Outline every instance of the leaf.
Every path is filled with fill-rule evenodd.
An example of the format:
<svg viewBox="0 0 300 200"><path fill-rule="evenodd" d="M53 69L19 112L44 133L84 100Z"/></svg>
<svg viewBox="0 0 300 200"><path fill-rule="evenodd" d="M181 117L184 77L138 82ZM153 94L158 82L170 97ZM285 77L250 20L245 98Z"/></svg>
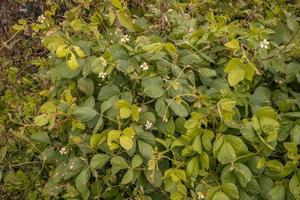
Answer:
<svg viewBox="0 0 300 200"><path fill-rule="evenodd" d="M295 172L289 183L289 187L291 192L293 195L295 199L300 199L300 172L299 170Z"/></svg>
<svg viewBox="0 0 300 200"><path fill-rule="evenodd" d="M78 61L76 59L76 55L75 57L74 53L71 52L70 55L70 57L68 61L67 62L68 68L71 70L76 70L79 66Z"/></svg>
<svg viewBox="0 0 300 200"><path fill-rule="evenodd" d="M286 190L285 192L285 187L282 185L278 185L274 187L268 192L267 197L268 200L285 200Z"/></svg>
<svg viewBox="0 0 300 200"><path fill-rule="evenodd" d="M91 167L95 169L99 169L102 168L109 160L110 158L111 157L105 154L95 154L92 158L90 164Z"/></svg>
<svg viewBox="0 0 300 200"><path fill-rule="evenodd" d="M243 69L237 68L235 69L230 71L229 76L228 74L228 79L230 86L233 86L237 84L241 81L244 80L245 76L245 71Z"/></svg>
<svg viewBox="0 0 300 200"><path fill-rule="evenodd" d="M72 46L72 47L75 51L78 57L83 58L85 57L85 54L83 50L78 46Z"/></svg>
<svg viewBox="0 0 300 200"><path fill-rule="evenodd" d="M92 80L88 78L80 78L79 80L78 78L78 82L77 80L79 90L80 90L85 94L88 96L92 96L94 91L94 84Z"/></svg>
<svg viewBox="0 0 300 200"><path fill-rule="evenodd" d="M295 125L292 129L290 134L291 138L291 139L295 144L299 145L300 143L300 125Z"/></svg>
<svg viewBox="0 0 300 200"><path fill-rule="evenodd" d="M49 136L47 132L39 132L41 133L36 133L31 135L30 138L35 141L41 142L47 144L51 143L50 137Z"/></svg>
<svg viewBox="0 0 300 200"><path fill-rule="evenodd" d="M236 158L236 154L233 147L232 146L229 142L225 141L224 142L221 147L219 153L217 154L217 158L222 164L226 164L231 162Z"/></svg>
<svg viewBox="0 0 300 200"><path fill-rule="evenodd" d="M228 42L223 46L225 46L232 49L236 50L240 48L240 46L238 40L234 39L235 40L232 40Z"/></svg>
<svg viewBox="0 0 300 200"><path fill-rule="evenodd" d="M142 166L143 160L143 159L139 154L135 154L132 159L131 161L131 165L132 169L139 167L141 164Z"/></svg>
<svg viewBox="0 0 300 200"><path fill-rule="evenodd" d="M251 181L252 177L252 173L247 166L241 163L236 163L236 166L237 170L234 170L234 174L235 174L237 179L241 185L242 187L246 187L247 184Z"/></svg>
<svg viewBox="0 0 300 200"><path fill-rule="evenodd" d="M215 74L217 74L215 70L208 68L201 68L199 69L199 73L201 76L208 77L212 77L217 75Z"/></svg>
<svg viewBox="0 0 300 200"><path fill-rule="evenodd" d="M162 87L163 81L161 77L156 77L154 78L144 78L142 81L142 85L144 88L144 93L148 96L152 98L158 98L162 96L164 92L163 88Z"/></svg>
<svg viewBox="0 0 300 200"><path fill-rule="evenodd" d="M113 174L115 174L121 170L124 169L128 168L129 166L123 157L119 156L115 156L117 157L113 157L110 162L112 166L111 170Z"/></svg>
<svg viewBox="0 0 300 200"><path fill-rule="evenodd" d="M118 143L115 142L118 141L120 137L121 133L121 131L117 130L112 130L110 131L109 131L107 139L108 146L110 150L113 150L119 147Z"/></svg>
<svg viewBox="0 0 300 200"><path fill-rule="evenodd" d="M88 168L83 170L82 170L78 176L77 177L75 181L75 184L77 189L80 193L84 193L89 192L89 188L88 187L90 176L91 174L89 169Z"/></svg>
<svg viewBox="0 0 300 200"><path fill-rule="evenodd" d="M82 106L84 107L76 107L73 113L78 120L83 121L89 121L93 119L97 114L97 111L95 110L91 107L87 106Z"/></svg>
<svg viewBox="0 0 300 200"><path fill-rule="evenodd" d="M147 143L143 142L142 140L138 140L138 144L139 150L143 157L149 159L153 156L153 150L152 146Z"/></svg>
<svg viewBox="0 0 300 200"><path fill-rule="evenodd" d="M43 126L47 124L48 124L48 123L50 119L48 115L46 114L42 114L40 115L39 115L34 118L34 124L36 124L38 126Z"/></svg>
<svg viewBox="0 0 300 200"><path fill-rule="evenodd" d="M64 45L60 46L56 49L56 56L60 58L62 58L66 57L69 52L69 48L68 48Z"/></svg>
<svg viewBox="0 0 300 200"><path fill-rule="evenodd" d="M121 25L127 29L128 31L133 32L135 31L134 28L132 21L132 19L127 15L123 12L117 12L117 16L119 21Z"/></svg>
<svg viewBox="0 0 300 200"><path fill-rule="evenodd" d="M193 157L187 164L186 171L188 176L191 176L195 178L198 176L199 170L199 164L198 157Z"/></svg>
<svg viewBox="0 0 300 200"><path fill-rule="evenodd" d="M219 192L215 193L212 199L213 200L230 200L230 199L227 195L222 192Z"/></svg>
<svg viewBox="0 0 300 200"><path fill-rule="evenodd" d="M117 8L121 10L123 9L122 3L118 0L110 0L112 4L113 5Z"/></svg>
<svg viewBox="0 0 300 200"><path fill-rule="evenodd" d="M167 103L175 114L180 117L187 117L189 113L188 112L185 107L181 104L177 103L174 99L166 99L166 101Z"/></svg>
<svg viewBox="0 0 300 200"><path fill-rule="evenodd" d="M235 184L231 183L223 183L221 186L221 190L229 197L233 199L239 199L239 193L238 189Z"/></svg>
<svg viewBox="0 0 300 200"><path fill-rule="evenodd" d="M120 144L124 149L129 150L133 147L133 141L132 137L134 136L128 136L125 135L121 136L119 140L120 140Z"/></svg>
<svg viewBox="0 0 300 200"><path fill-rule="evenodd" d="M242 62L240 58L232 58L227 64L224 69L225 72L229 74L230 72L237 68L239 68L240 65L242 65Z"/></svg>
<svg viewBox="0 0 300 200"><path fill-rule="evenodd" d="M132 113L131 110L130 105L126 100L122 99L123 100L119 100L116 104L116 106L117 106L119 110L119 114L121 118L121 119L125 119L130 117Z"/></svg>
<svg viewBox="0 0 300 200"><path fill-rule="evenodd" d="M130 183L133 179L134 175L133 174L133 170L131 169L129 169L124 175L122 179L121 184L126 184Z"/></svg>

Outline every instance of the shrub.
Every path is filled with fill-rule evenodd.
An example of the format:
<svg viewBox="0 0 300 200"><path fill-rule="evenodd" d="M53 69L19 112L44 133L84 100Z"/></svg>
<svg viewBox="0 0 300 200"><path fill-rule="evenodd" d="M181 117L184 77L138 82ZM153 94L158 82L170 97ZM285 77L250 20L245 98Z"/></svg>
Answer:
<svg viewBox="0 0 300 200"><path fill-rule="evenodd" d="M298 147L300 143L299 102L300 62L300 49L299 4L282 1L139 1L93 1L85 0L74 4L61 15L62 10L56 3L39 18L39 22L29 25L42 38L42 43L49 51L46 76L52 81L53 87L41 93L48 98L40 108L40 112L26 128L25 133L34 146L32 150L42 163L43 181L36 190L35 197L77 199L208 199L258 199L279 200L300 198L300 179ZM29 184L21 170L15 173L7 172L4 180L7 184L12 178L23 181L23 185ZM5 187L9 192L9 183Z"/></svg>

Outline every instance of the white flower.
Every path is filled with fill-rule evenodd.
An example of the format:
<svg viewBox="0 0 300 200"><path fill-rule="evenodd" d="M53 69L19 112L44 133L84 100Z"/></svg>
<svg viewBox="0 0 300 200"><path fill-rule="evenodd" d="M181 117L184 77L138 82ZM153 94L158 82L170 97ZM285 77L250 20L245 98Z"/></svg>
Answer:
<svg viewBox="0 0 300 200"><path fill-rule="evenodd" d="M102 66L106 67L107 66L107 62L105 58L101 57L99 58L100 60L100 62Z"/></svg>
<svg viewBox="0 0 300 200"><path fill-rule="evenodd" d="M153 127L153 123L151 123L151 122L147 120L146 122L145 129L148 130L152 128Z"/></svg>
<svg viewBox="0 0 300 200"><path fill-rule="evenodd" d="M260 48L263 48L268 49L269 43L270 42L266 39L265 39L259 43Z"/></svg>
<svg viewBox="0 0 300 200"><path fill-rule="evenodd" d="M63 155L63 154L67 154L67 150L66 147L62 147L59 152L59 153Z"/></svg>
<svg viewBox="0 0 300 200"><path fill-rule="evenodd" d="M104 78L108 75L107 74L106 72L99 72L98 77L104 79L106 79Z"/></svg>
<svg viewBox="0 0 300 200"><path fill-rule="evenodd" d="M42 15L38 17L37 21L41 23L44 23L46 18L44 17L46 16Z"/></svg>
<svg viewBox="0 0 300 200"><path fill-rule="evenodd" d="M167 75L164 75L163 78L164 81L167 81L171 78Z"/></svg>
<svg viewBox="0 0 300 200"><path fill-rule="evenodd" d="M140 106L138 109L139 114L142 110L142 108Z"/></svg>
<svg viewBox="0 0 300 200"><path fill-rule="evenodd" d="M74 169L75 165L72 163L69 168L69 169L73 170L71 169Z"/></svg>
<svg viewBox="0 0 300 200"><path fill-rule="evenodd" d="M126 43L130 41L130 37L126 34L127 35L122 35L120 40L122 43Z"/></svg>
<svg viewBox="0 0 300 200"><path fill-rule="evenodd" d="M141 65L140 66L142 69L143 70L145 71L149 69L149 67L147 63L145 62Z"/></svg>

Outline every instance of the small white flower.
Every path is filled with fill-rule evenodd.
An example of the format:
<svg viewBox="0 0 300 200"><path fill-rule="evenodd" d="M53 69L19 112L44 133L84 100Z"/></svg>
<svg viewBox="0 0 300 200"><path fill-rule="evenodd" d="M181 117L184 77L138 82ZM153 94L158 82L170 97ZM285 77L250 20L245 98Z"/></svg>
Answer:
<svg viewBox="0 0 300 200"><path fill-rule="evenodd" d="M145 62L141 65L140 66L142 69L143 70L145 71L149 69L149 65Z"/></svg>
<svg viewBox="0 0 300 200"><path fill-rule="evenodd" d="M100 62L102 66L106 67L107 66L107 62L105 58L101 57L99 58L100 60Z"/></svg>
<svg viewBox="0 0 300 200"><path fill-rule="evenodd" d="M139 114L142 110L142 108L140 106L138 109Z"/></svg>
<svg viewBox="0 0 300 200"><path fill-rule="evenodd" d="M44 15L42 15L38 17L37 21L41 23L44 23L46 19Z"/></svg>
<svg viewBox="0 0 300 200"><path fill-rule="evenodd" d="M171 78L167 75L164 75L163 78L164 81L167 81Z"/></svg>
<svg viewBox="0 0 300 200"><path fill-rule="evenodd" d="M130 41L130 37L126 34L127 35L122 35L120 40L122 43L126 43Z"/></svg>
<svg viewBox="0 0 300 200"><path fill-rule="evenodd" d="M269 45L269 41L266 39L265 39L259 43L260 48L263 48L268 49Z"/></svg>
<svg viewBox="0 0 300 200"><path fill-rule="evenodd" d="M153 127L153 123L151 123L151 122L147 120L146 122L145 129L148 130L152 128Z"/></svg>
<svg viewBox="0 0 300 200"><path fill-rule="evenodd" d="M61 155L67 154L67 150L66 147L62 147L59 152Z"/></svg>
<svg viewBox="0 0 300 200"><path fill-rule="evenodd" d="M104 79L106 79L104 78L108 75L107 74L106 72L99 72L98 77Z"/></svg>

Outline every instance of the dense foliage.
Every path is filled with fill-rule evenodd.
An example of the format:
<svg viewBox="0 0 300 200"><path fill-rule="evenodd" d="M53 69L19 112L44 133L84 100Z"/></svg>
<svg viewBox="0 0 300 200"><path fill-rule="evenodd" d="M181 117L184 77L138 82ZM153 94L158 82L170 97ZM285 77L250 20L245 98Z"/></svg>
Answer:
<svg viewBox="0 0 300 200"><path fill-rule="evenodd" d="M12 27L15 31L30 33L35 38L41 38L41 42L49 53L45 58L35 58L30 62L39 68L38 79L30 74L28 85L35 85L38 80L51 80L51 87L42 83L40 88L33 88L34 93L21 101L17 110L18 98L9 87L2 96L0 102L4 112L0 118L1 137L0 160L0 197L16 199L190 199L227 200L233 199L250 200L300 200L300 171L299 166L300 122L300 4L296 1L289 2L281 0L225 1L205 0L201 1L149 0L92 0L48 1L45 12L34 21L21 20ZM15 82L14 72L9 72Z"/></svg>

